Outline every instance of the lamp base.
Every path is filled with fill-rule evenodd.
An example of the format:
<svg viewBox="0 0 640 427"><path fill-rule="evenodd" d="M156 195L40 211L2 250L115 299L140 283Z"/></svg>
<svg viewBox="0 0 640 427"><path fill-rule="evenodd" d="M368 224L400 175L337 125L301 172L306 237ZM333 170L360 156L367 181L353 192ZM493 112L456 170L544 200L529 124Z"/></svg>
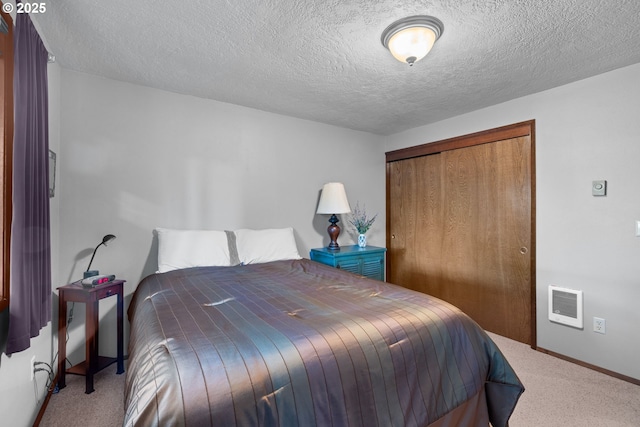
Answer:
<svg viewBox="0 0 640 427"><path fill-rule="evenodd" d="M331 240L329 245L328 245L327 249L333 251L339 251L340 248L337 242L338 237L340 232L340 228L336 223L340 221L334 213L330 218L329 221L331 224L327 229L329 236Z"/></svg>
<svg viewBox="0 0 640 427"><path fill-rule="evenodd" d="M95 276L99 275L99 271L97 270L88 270L83 273L83 279L84 279Z"/></svg>

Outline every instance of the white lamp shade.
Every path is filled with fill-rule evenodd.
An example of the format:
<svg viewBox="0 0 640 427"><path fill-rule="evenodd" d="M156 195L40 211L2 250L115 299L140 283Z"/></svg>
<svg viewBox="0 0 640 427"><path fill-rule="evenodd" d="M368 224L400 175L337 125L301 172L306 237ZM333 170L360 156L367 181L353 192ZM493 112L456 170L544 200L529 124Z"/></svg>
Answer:
<svg viewBox="0 0 640 427"><path fill-rule="evenodd" d="M412 58L416 62L425 57L434 45L436 38L436 34L431 28L423 27L410 27L398 32L391 37L388 43L388 47L393 56L400 62L408 62L407 59Z"/></svg>
<svg viewBox="0 0 640 427"><path fill-rule="evenodd" d="M342 183L333 182L324 184L316 214L342 214L351 212L344 186Z"/></svg>

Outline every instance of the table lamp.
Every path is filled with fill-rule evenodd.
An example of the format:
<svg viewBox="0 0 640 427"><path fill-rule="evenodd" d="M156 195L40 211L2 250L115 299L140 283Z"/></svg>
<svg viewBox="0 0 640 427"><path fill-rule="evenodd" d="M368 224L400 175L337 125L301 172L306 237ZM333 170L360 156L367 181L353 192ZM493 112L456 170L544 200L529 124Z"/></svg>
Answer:
<svg viewBox="0 0 640 427"><path fill-rule="evenodd" d="M93 252L90 262L86 271L84 272L83 277L86 278L94 276L98 276L99 272L98 270L90 270L91 265L96 253L96 252L101 245L105 245L116 238L116 236L111 234L108 234L103 237L102 242L97 245Z"/></svg>
<svg viewBox="0 0 640 427"><path fill-rule="evenodd" d="M340 249L337 240L340 232L340 228L337 224L339 220L336 215L351 212L343 183L333 182L324 184L316 214L332 214L329 220L330 224L327 230L331 241L327 248L328 250L337 251Z"/></svg>

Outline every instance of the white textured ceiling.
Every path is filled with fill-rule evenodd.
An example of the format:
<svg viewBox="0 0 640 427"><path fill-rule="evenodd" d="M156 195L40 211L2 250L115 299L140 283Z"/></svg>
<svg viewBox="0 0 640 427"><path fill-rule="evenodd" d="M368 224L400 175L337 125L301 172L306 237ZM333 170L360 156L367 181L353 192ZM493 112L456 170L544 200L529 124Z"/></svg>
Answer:
<svg viewBox="0 0 640 427"><path fill-rule="evenodd" d="M46 12L35 17L51 52L62 67L118 80L231 103L383 135L387 135L640 62L640 0L412 0L201 0L181 1L147 0L48 0ZM428 56L411 68L395 60L380 42L381 31L398 18L419 14L434 15L444 23L445 31Z"/></svg>

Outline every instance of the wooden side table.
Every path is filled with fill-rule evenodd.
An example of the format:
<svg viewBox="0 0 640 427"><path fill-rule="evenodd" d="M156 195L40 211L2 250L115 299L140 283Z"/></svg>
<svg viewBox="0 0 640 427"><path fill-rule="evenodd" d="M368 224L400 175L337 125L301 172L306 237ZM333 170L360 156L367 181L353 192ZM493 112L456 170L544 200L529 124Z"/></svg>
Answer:
<svg viewBox="0 0 640 427"><path fill-rule="evenodd" d="M371 246L367 246L362 248L357 245L351 246L342 246L339 251L333 251L326 248L321 248L311 249L310 254L310 259L327 265L367 277L373 279L383 281L385 280L385 273L384 269L386 248Z"/></svg>
<svg viewBox="0 0 640 427"><path fill-rule="evenodd" d="M124 280L114 280L114 281L92 287L85 287L80 283L74 283L59 287L58 338L58 387L62 390L66 385L66 373L81 375L86 375L86 394L92 393L94 389L93 382L94 374L117 361L117 374L122 374L124 370L123 343L123 288ZM86 307L85 333L86 343L86 360L65 370L67 316L67 302L76 302L85 303ZM99 342L99 301L117 294L117 358L99 356L98 346Z"/></svg>

